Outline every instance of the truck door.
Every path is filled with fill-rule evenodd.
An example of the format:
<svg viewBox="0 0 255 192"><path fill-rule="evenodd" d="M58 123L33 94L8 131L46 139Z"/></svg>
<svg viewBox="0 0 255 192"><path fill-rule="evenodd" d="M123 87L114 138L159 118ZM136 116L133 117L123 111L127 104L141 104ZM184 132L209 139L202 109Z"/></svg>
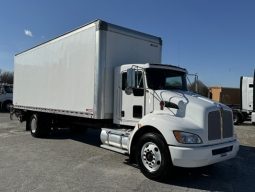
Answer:
<svg viewBox="0 0 255 192"><path fill-rule="evenodd" d="M125 70L122 74L122 95L121 114L121 124L130 125L134 125L143 117L144 113L144 75L143 71L135 70L134 75L134 87L128 87L128 75L126 71Z"/></svg>

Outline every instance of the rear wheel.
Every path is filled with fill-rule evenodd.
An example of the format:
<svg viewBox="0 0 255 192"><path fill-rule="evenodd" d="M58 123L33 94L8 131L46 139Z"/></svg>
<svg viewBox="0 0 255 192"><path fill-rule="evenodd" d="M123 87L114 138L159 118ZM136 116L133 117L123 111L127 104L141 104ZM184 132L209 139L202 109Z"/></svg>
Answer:
<svg viewBox="0 0 255 192"><path fill-rule="evenodd" d="M171 159L169 150L167 146L164 141L164 139L160 134L154 133L148 133L144 135L143 135L139 141L138 140L137 149L137 161L141 170L142 173L147 177L151 179L161 179L166 176L169 172L171 167L172 167Z"/></svg>
<svg viewBox="0 0 255 192"><path fill-rule="evenodd" d="M42 138L48 136L48 135L50 131L50 124L47 118L46 118L41 115L35 114L33 114L30 119L29 123L29 127L31 134L33 137Z"/></svg>

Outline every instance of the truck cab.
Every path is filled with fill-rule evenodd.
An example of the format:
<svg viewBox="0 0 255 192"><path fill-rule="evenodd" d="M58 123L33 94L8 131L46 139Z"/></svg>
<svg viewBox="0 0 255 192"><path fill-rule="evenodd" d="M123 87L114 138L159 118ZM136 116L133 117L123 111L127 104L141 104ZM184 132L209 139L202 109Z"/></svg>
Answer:
<svg viewBox="0 0 255 192"><path fill-rule="evenodd" d="M138 121L148 114L152 113L155 111L161 111L170 112L169 110L170 108L165 107L165 103L167 107L170 103L174 106L171 106L171 112L178 116L184 116L179 109L177 111L178 105L174 104L171 99L166 103L160 102L162 101L167 102L161 97L169 92L167 91L187 91L186 75L187 71L184 69L167 65L151 64L139 64L137 65L124 65L116 69L115 77L120 76L116 74L120 74L121 81L116 81L120 84L115 86L116 100L115 98L116 106L114 116L114 122L118 124L134 126Z"/></svg>
<svg viewBox="0 0 255 192"><path fill-rule="evenodd" d="M188 91L186 79L187 70L176 66L146 63L148 64L128 64L115 68L114 105L114 123L119 125L126 126L135 127L128 137L127 149L130 155L135 154L137 160L144 174L149 177L153 177L166 168L167 161L171 165L183 167L199 167L211 164L232 158L236 155L239 149L239 144L234 133L232 110L228 107L222 104L214 102L209 99ZM161 139L163 143L158 142Z"/></svg>

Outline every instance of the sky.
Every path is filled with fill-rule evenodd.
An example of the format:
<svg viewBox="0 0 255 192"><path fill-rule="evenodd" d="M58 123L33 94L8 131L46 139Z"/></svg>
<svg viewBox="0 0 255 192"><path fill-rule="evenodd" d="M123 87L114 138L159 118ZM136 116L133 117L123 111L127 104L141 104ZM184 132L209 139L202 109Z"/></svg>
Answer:
<svg viewBox="0 0 255 192"><path fill-rule="evenodd" d="M14 59L15 54L39 44L96 19L101 19L111 23L161 37L163 41L162 58L162 63L175 65L186 68L191 73L197 73L200 80L209 86L239 87L240 81L240 76L253 76L255 65L255 0L137 0L90 0L1 0L0 5L0 69L7 71L13 71Z"/></svg>

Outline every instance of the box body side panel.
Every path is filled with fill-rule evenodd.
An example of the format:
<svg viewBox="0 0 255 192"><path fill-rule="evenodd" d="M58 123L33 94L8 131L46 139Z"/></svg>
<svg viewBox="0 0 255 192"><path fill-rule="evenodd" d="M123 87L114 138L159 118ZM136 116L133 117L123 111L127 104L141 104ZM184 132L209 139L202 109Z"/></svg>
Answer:
<svg viewBox="0 0 255 192"><path fill-rule="evenodd" d="M114 95L114 67L130 63L138 64L139 63L161 63L161 39L159 38L112 25L108 25L107 29L100 29L98 22L95 22L40 45L15 56L14 91L14 106L25 106L25 109L34 108L54 110L54 113L60 110L61 114L69 111L87 113L90 118L101 119L113 119Z"/></svg>
<svg viewBox="0 0 255 192"><path fill-rule="evenodd" d="M94 74L95 66L97 61L95 53L96 53L96 26L92 23L91 25L68 34L16 56L15 57L14 90L14 105L52 109L72 111L85 112L93 109L94 101Z"/></svg>

